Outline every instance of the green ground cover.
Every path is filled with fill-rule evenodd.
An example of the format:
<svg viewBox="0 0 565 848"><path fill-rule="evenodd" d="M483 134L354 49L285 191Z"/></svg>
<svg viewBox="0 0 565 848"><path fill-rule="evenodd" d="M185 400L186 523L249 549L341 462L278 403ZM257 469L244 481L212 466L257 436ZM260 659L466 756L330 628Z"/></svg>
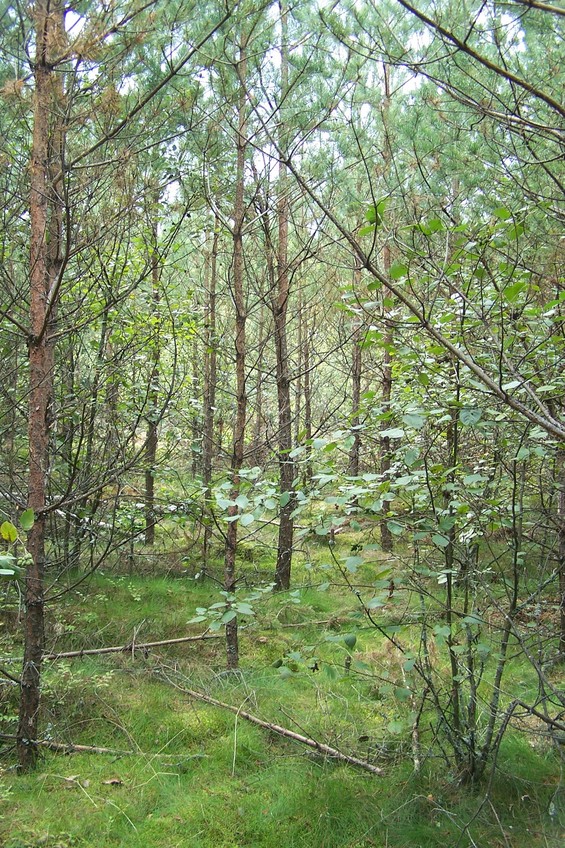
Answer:
<svg viewBox="0 0 565 848"><path fill-rule="evenodd" d="M560 756L536 725L509 728L494 772L474 788L461 786L450 771L425 716L420 721L420 773L415 775L410 692L417 684L405 670L394 645L360 615L354 598L327 564L327 548L307 551L296 569L295 593L258 600L254 617L242 619L240 672L225 674L223 637L131 652L48 661L45 666L42 726L45 740L110 748L120 753L57 753L46 749L37 773L17 777L7 739L0 778L0 845L9 848L91 846L229 848L288 846L326 848L426 848L445 847L558 848L565 838L565 793ZM203 623L188 624L197 608L208 607L219 599L216 580L198 581L180 573L135 575L114 571L97 574L63 597L49 618L49 650L73 650L177 638L204 630ZM185 690L196 690L382 767L381 777L330 760L312 750L248 723L243 717L191 698ZM417 642L417 604L406 598L379 610L379 620L387 627L403 613L403 642ZM510 690L527 692L536 686L529 669L518 658L505 685ZM8 618L2 634L2 654L17 656L21 650L16 622ZM14 733L15 691L6 686L2 703L3 733ZM248 563L249 583L267 576L269 560L263 553L258 562ZM362 565L358 583L371 579L371 565ZM345 552L353 544L350 538L339 542Z"/></svg>

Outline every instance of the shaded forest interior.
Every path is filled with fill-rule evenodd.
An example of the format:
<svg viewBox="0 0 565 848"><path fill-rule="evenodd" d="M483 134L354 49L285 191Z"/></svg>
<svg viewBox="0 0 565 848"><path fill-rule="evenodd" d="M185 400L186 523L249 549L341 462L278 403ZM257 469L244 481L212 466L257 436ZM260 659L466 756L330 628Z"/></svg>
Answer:
<svg viewBox="0 0 565 848"><path fill-rule="evenodd" d="M563 750L565 742L565 367L563 6L531 0L423 0L167 2L37 0L34 4L0 3L0 235L0 447L0 740L0 802L15 809L0 820L0 843L10 848L77 845L270 846L282 839L295 846L558 846L565 833ZM51 796L40 815L33 811L38 792Z"/></svg>

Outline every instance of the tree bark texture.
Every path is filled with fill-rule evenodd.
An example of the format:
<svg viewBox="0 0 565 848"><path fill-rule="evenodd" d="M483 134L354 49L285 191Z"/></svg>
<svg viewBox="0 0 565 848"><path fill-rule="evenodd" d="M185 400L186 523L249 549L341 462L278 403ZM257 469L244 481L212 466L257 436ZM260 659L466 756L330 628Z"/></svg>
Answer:
<svg viewBox="0 0 565 848"><path fill-rule="evenodd" d="M233 244L232 289L235 312L236 409L233 438L231 468L232 480L231 500L235 502L240 490L240 471L243 464L247 405L245 364L246 360L246 307L244 285L243 228L245 214L244 191L244 169L247 144L246 135L246 73L247 69L246 38L241 43L237 67L240 89L238 111L237 155L236 164L236 187L234 209ZM224 590L234 594L236 586L236 559L238 528L238 520L229 521L226 537L224 568ZM239 660L237 616L226 624L227 669L237 669ZM234 505L228 509L228 518L237 518L238 507Z"/></svg>
<svg viewBox="0 0 565 848"><path fill-rule="evenodd" d="M385 412L390 411L392 396L392 384L393 380L391 351L394 340L393 326L387 315L389 309L385 307L384 312L384 320L385 332L382 369L382 407ZM382 114L384 133L383 156L384 162L383 166L385 177L391 167L392 159L392 153L389 134L389 115L391 91L390 86L390 72L387 64L383 62L384 86L384 100ZM380 472L384 480L388 478L391 465L391 446L389 437L382 436L380 442ZM393 538L387 522L384 518L380 523L381 544L384 551L393 552ZM385 244L383 248L383 268L384 276L388 279L391 266L391 253L389 244ZM386 431L390 426L390 420L384 420L381 429ZM390 297L389 289L384 289L385 296Z"/></svg>
<svg viewBox="0 0 565 848"><path fill-rule="evenodd" d="M155 480L158 443L159 396L160 350L161 341L160 336L160 264L158 248L158 196L153 211L154 219L151 225L151 307L152 317L155 322L153 335L150 342L150 355L151 365L150 382L148 394L148 409L144 464L145 489L144 498L145 526L144 540L146 545L150 546L154 545L155 537L156 512L155 507Z"/></svg>
<svg viewBox="0 0 565 848"><path fill-rule="evenodd" d="M62 72L56 69L56 57L64 41L63 7L59 0L41 0L35 5L36 51L34 69L33 129L30 174L30 305L28 434L29 456L28 507L34 510L35 522L28 535L27 547L32 560L26 571L25 594L24 655L17 740L18 761L21 771L33 768L37 759L38 722L42 652L44 645L44 574L46 558L46 513L50 435L53 413L54 357L53 333L63 261L62 242L64 115Z"/></svg>
<svg viewBox="0 0 565 848"><path fill-rule="evenodd" d="M351 375L352 387L352 407L351 424L354 440L349 453L349 464L348 471L351 476L358 476L360 468L360 454L361 442L359 429L360 421L361 384L362 376L362 349L361 344L363 336L361 323L357 318L354 329L353 342Z"/></svg>
<svg viewBox="0 0 565 848"><path fill-rule="evenodd" d="M556 472L558 492L557 514L558 532L558 562L559 584L560 612L559 656L565 660L565 449L561 448L557 451L556 462L557 467Z"/></svg>
<svg viewBox="0 0 565 848"><path fill-rule="evenodd" d="M293 460L290 456L292 449L292 415L290 387L291 383L288 356L287 325L288 306L290 291L290 278L288 264L289 205L288 194L288 176L285 162L281 161L279 165L277 217L278 221L277 287L273 299L274 332L275 340L279 443L278 447L279 459L281 502L275 582L276 589L288 589L290 585L294 528L293 513L295 506L293 487L295 469ZM279 4L281 16L281 75L279 117L279 144L284 155L287 147L286 130L284 122L284 106L288 91L288 14L286 6L281 0Z"/></svg>
<svg viewBox="0 0 565 848"><path fill-rule="evenodd" d="M214 226L207 278L207 297L204 369L203 415L204 427L202 449L202 473L207 515L205 517L203 544L203 571L206 572L210 556L211 528L209 509L211 493L212 467L214 451L214 433L217 378L216 300L217 262L220 226L220 220L215 215Z"/></svg>

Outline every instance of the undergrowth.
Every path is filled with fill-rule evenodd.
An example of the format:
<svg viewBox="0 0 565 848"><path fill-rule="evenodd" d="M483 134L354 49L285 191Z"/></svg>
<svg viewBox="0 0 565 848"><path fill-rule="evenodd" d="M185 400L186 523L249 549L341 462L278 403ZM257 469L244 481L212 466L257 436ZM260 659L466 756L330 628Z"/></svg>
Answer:
<svg viewBox="0 0 565 848"><path fill-rule="evenodd" d="M66 848L88 846L227 848L295 846L299 848L518 848L558 848L565 838L565 799L559 754L534 722L509 727L493 770L477 787L461 787L442 754L441 741L424 711L420 718L419 773L415 774L410 691L414 684L391 643L361 616L354 600L327 567L327 551L307 551L297 571L295 594L268 596L257 604L255 617L242 620L240 672L225 674L223 638L132 651L132 645L202 633L204 624L188 624L197 607L207 607L219 599L216 580L198 581L185 576L157 577L99 573L67 594L49 616L48 649L57 652L129 644L126 652L49 661L45 663L42 724L45 740L111 749L105 753L75 753L69 756L45 749L37 772L16 777L9 739L4 739L4 766L0 778L0 844L5 848ZM317 752L245 721L243 710L381 767L382 777L326 759ZM2 730L8 738L15 731L16 687L3 686L1 695ZM534 686L527 666L517 660L505 685L526 692ZM5 660L19 654L18 630L10 624L1 637ZM188 689L200 691L240 709L239 716L190 697ZM406 644L416 643L409 615L401 633ZM398 608L383 609L382 620L393 624Z"/></svg>

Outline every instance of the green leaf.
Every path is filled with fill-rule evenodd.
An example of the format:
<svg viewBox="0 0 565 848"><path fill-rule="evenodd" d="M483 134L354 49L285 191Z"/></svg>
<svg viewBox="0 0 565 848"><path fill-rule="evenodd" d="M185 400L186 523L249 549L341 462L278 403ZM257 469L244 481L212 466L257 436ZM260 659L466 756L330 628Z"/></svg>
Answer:
<svg viewBox="0 0 565 848"><path fill-rule="evenodd" d="M16 575L16 570L14 569L8 569L0 568L0 578L13 579Z"/></svg>
<svg viewBox="0 0 565 848"><path fill-rule="evenodd" d="M521 281L506 287L503 292L503 296L505 300L509 303L515 303L522 291L529 285L525 282Z"/></svg>
<svg viewBox="0 0 565 848"><path fill-rule="evenodd" d="M367 221L375 226L379 226L382 222L385 209L388 201L385 198L380 200L377 204L370 206L366 212L365 217Z"/></svg>
<svg viewBox="0 0 565 848"><path fill-rule="evenodd" d="M291 496L291 492L287 491L288 492L283 492L280 496L279 501L280 507L283 508L289 503Z"/></svg>
<svg viewBox="0 0 565 848"><path fill-rule="evenodd" d="M15 562L16 561L15 557L11 554L6 552L0 554L0 567L5 568L12 569Z"/></svg>
<svg viewBox="0 0 565 848"><path fill-rule="evenodd" d="M525 447L521 447L518 451L514 459L517 462L525 460L530 457L530 452L529 448Z"/></svg>
<svg viewBox="0 0 565 848"><path fill-rule="evenodd" d="M404 263L397 261L392 264L389 274L392 280L399 280L403 278L408 276L409 269Z"/></svg>
<svg viewBox="0 0 565 848"><path fill-rule="evenodd" d="M231 610L227 610L221 618L220 621L221 624L226 624L236 618L237 612L233 609L229 609Z"/></svg>
<svg viewBox="0 0 565 848"><path fill-rule="evenodd" d="M487 482L487 478L480 474L470 474L464 476L462 481L464 485L474 485L482 483Z"/></svg>
<svg viewBox="0 0 565 848"><path fill-rule="evenodd" d="M424 372L419 372L416 376L417 381L424 387L427 387L430 383L430 379L428 375Z"/></svg>
<svg viewBox="0 0 565 848"><path fill-rule="evenodd" d="M306 450L306 446L302 445L295 448L289 453L289 457L291 458L295 458L301 454Z"/></svg>
<svg viewBox="0 0 565 848"><path fill-rule="evenodd" d="M440 218L431 219L427 222L419 224L418 227L423 234L427 236L437 232L443 231L446 228Z"/></svg>
<svg viewBox="0 0 565 848"><path fill-rule="evenodd" d="M445 548L449 546L450 542L449 538L439 534L433 534L432 537L432 542L438 546L438 547Z"/></svg>
<svg viewBox="0 0 565 848"><path fill-rule="evenodd" d="M395 696L398 700L407 701L410 697L412 693L410 689L403 687L397 687L394 692Z"/></svg>
<svg viewBox="0 0 565 848"><path fill-rule="evenodd" d="M357 638L355 634L346 634L343 640L348 649L352 649L356 646Z"/></svg>
<svg viewBox="0 0 565 848"><path fill-rule="evenodd" d="M390 429L382 430L380 433L381 438L385 438L398 439L404 437L404 430L400 428L388 428Z"/></svg>
<svg viewBox="0 0 565 848"><path fill-rule="evenodd" d="M481 420L483 412L480 408L463 407L460 411L459 416L460 421L462 425L469 426L474 426Z"/></svg>
<svg viewBox="0 0 565 848"><path fill-rule="evenodd" d="M250 604L243 602L237 602L233 608L239 613L243 615L250 616L256 615L254 611Z"/></svg>
<svg viewBox="0 0 565 848"><path fill-rule="evenodd" d="M18 532L16 528L12 523L8 521L4 521L0 526L0 534L3 539L11 543L15 542L18 537Z"/></svg>
<svg viewBox="0 0 565 848"><path fill-rule="evenodd" d="M393 535L400 536L404 531L404 526L394 521L387 521L387 527Z"/></svg>
<svg viewBox="0 0 565 848"><path fill-rule="evenodd" d="M497 207L493 212L494 216L503 221L507 221L512 217L512 213L505 207Z"/></svg>
<svg viewBox="0 0 565 848"><path fill-rule="evenodd" d="M483 623L483 619L479 616L474 614L471 614L464 617L461 621L465 624L471 626L475 625L479 625Z"/></svg>
<svg viewBox="0 0 565 848"><path fill-rule="evenodd" d="M249 526L255 519L254 515L251 513L245 513L240 516L239 520L240 524L244 527Z"/></svg>
<svg viewBox="0 0 565 848"><path fill-rule="evenodd" d="M31 508L24 511L21 515L19 521L21 527L25 532L29 532L33 526L35 519L35 515L33 509Z"/></svg>
<svg viewBox="0 0 565 848"><path fill-rule="evenodd" d="M420 456L420 451L416 448L410 448L404 456L404 461L407 467L412 467L416 463Z"/></svg>
<svg viewBox="0 0 565 848"><path fill-rule="evenodd" d="M359 565L363 563L362 557L358 556L350 556L345 561L345 567L350 573L355 573Z"/></svg>
<svg viewBox="0 0 565 848"><path fill-rule="evenodd" d="M293 675L293 673L291 669L286 666L281 666L279 669L279 673L281 678L284 679L290 679Z"/></svg>
<svg viewBox="0 0 565 848"><path fill-rule="evenodd" d="M425 416L421 414L412 412L408 412L402 416L402 420L406 425L418 430L422 428L425 424L426 420Z"/></svg>

